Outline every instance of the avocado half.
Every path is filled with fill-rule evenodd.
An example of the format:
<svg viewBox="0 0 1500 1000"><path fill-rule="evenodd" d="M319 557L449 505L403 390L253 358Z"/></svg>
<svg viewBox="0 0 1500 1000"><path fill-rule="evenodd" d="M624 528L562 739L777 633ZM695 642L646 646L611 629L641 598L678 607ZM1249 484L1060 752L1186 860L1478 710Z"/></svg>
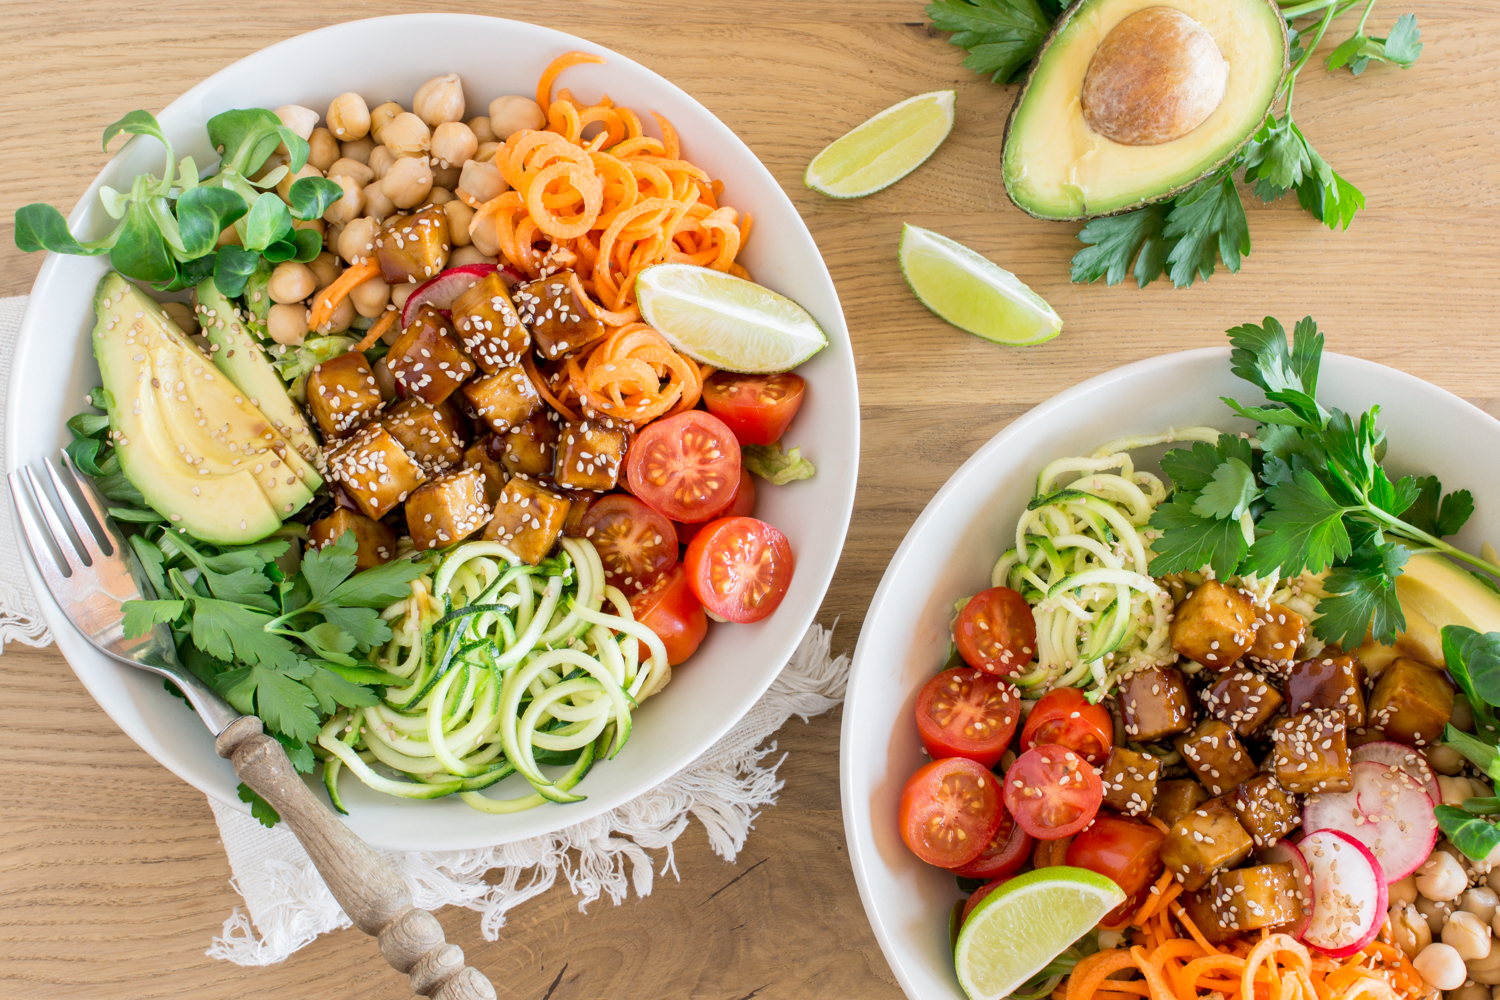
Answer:
<svg viewBox="0 0 1500 1000"><path fill-rule="evenodd" d="M1005 135L1001 169L1007 193L1017 206L1034 217L1052 220L1080 220L1130 211L1174 196L1229 160L1262 125L1289 67L1289 46L1285 21L1272 0L1078 0L1061 15L1039 52L1012 109ZM1222 101L1200 124L1182 136L1153 145L1127 145L1109 139L1087 124L1082 101L1085 75L1100 44L1123 20L1146 9L1166 7L1184 13L1210 35L1229 68Z"/></svg>

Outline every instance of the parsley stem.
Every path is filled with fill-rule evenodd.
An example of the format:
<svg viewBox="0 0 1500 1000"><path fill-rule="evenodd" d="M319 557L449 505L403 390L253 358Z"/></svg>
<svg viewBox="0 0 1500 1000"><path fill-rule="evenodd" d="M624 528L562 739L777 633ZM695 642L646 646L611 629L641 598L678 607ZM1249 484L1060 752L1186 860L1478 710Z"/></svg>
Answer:
<svg viewBox="0 0 1500 1000"><path fill-rule="evenodd" d="M1419 541L1451 557L1468 564L1492 576L1500 578L1500 567L1468 553L1436 537L1409 524L1371 504L1367 504L1362 508L1352 508L1356 510L1360 510L1383 522L1397 534L1411 540Z"/></svg>
<svg viewBox="0 0 1500 1000"><path fill-rule="evenodd" d="M1362 15L1355 33L1357 35L1363 35L1365 25L1375 5L1376 0L1367 0L1366 6Z"/></svg>

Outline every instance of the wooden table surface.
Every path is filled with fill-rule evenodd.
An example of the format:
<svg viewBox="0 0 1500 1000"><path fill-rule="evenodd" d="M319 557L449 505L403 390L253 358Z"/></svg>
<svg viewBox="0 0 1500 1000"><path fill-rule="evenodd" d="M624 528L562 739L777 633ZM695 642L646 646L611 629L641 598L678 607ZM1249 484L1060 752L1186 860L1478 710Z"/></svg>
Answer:
<svg viewBox="0 0 1500 1000"><path fill-rule="evenodd" d="M893 551L930 496L979 445L1028 408L1084 378L1157 353L1223 343L1224 328L1273 313L1289 322L1311 312L1327 329L1330 349L1400 367L1500 414L1500 347L1493 340L1500 271L1500 154L1494 109L1500 93L1500 7L1480 0L1380 4L1373 26L1417 9L1426 49L1414 70L1373 66L1358 80L1309 67L1297 90L1297 119L1312 143L1369 198L1350 232L1330 234L1294 205L1247 203L1256 248L1242 271L1189 290L1069 285L1076 226L1032 221L1007 202L996 166L1012 94L961 68L961 53L928 27L920 0L599 1L585 4L473 3L462 9L548 23L613 47L685 87L747 141L791 194L823 251L845 307L858 365L864 425L861 484L847 548L818 620L838 624L835 647L852 650L866 606ZM237 902L208 804L119 734L55 652L10 647L0 664L0 998L405 998L408 990L356 930L324 936L278 967L245 970L202 954ZM496 945L483 940L472 912L444 911L445 929L506 996L554 1000L678 997L896 998L901 995L866 923L846 856L837 785L839 711L780 733L785 783L778 806L764 811L734 867L716 858L696 824L677 843L678 880L659 878L652 896L580 912L565 886L516 910ZM5 2L0 14L0 296L27 293L42 259L14 249L13 210L35 200L69 208L107 158L98 149L102 127L132 107L160 108L204 76L274 41L335 22L414 9L393 0L229 4L190 0ZM895 265L897 235L907 221L951 235L1014 271L1065 317L1064 335L1040 348L1003 349L944 326L911 297ZM959 90L956 130L924 168L893 188L859 202L828 201L801 186L803 167L824 144L877 111L913 94L951 86ZM414 40L413 51L441 70L442 40Z"/></svg>

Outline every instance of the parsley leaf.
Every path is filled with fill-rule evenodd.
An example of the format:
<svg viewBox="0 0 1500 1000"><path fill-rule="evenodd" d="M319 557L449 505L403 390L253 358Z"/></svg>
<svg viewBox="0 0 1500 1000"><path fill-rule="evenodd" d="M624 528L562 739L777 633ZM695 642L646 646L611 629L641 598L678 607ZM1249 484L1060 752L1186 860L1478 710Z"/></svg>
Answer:
<svg viewBox="0 0 1500 1000"><path fill-rule="evenodd" d="M1414 480L1420 491L1416 501L1404 512L1404 520L1418 529L1438 537L1443 537L1455 534L1462 528L1474 511L1474 502L1469 490L1460 490L1443 496L1441 485L1436 476L1428 476Z"/></svg>
<svg viewBox="0 0 1500 1000"><path fill-rule="evenodd" d="M1309 471L1296 472L1292 482L1270 487L1265 494L1273 506L1260 520L1257 527L1262 532L1249 551L1249 567L1264 577L1278 571L1283 575L1295 575L1304 570L1320 572L1336 559L1348 558L1352 549L1349 534L1343 522L1345 508L1332 498L1321 482Z"/></svg>
<svg viewBox="0 0 1500 1000"><path fill-rule="evenodd" d="M327 605L318 610L332 627L342 630L351 641L353 647L365 650L389 640L392 634L389 625L381 619L380 613L372 608L337 605ZM409 587L402 592L409 593Z"/></svg>
<svg viewBox="0 0 1500 1000"><path fill-rule="evenodd" d="M252 816L267 828L274 828L280 820L280 816L277 810L246 784L240 783L238 787L238 796L241 801L250 803Z"/></svg>
<svg viewBox="0 0 1500 1000"><path fill-rule="evenodd" d="M1162 470L1171 480L1175 490L1179 492L1199 492L1212 481L1215 471L1223 459L1219 451L1212 445L1206 442L1196 442L1189 448L1176 448L1168 450L1161 459Z"/></svg>
<svg viewBox="0 0 1500 1000"><path fill-rule="evenodd" d="M1079 241L1090 245L1073 256L1071 267L1071 280L1076 283L1090 283L1103 277L1108 285L1119 284L1132 269L1139 287L1145 287L1161 275L1175 242L1164 239L1163 231L1171 205L1162 203L1126 213L1090 220L1078 234Z"/></svg>
<svg viewBox="0 0 1500 1000"><path fill-rule="evenodd" d="M1235 573L1248 548L1243 529L1237 520L1206 519L1193 512L1194 497L1190 494L1179 493L1169 502L1160 504L1152 514L1150 525L1163 533L1151 543L1155 555L1150 566L1153 576L1196 571L1208 564L1219 578L1225 578Z"/></svg>
<svg viewBox="0 0 1500 1000"><path fill-rule="evenodd" d="M290 671L297 669L298 659L294 646L284 637L264 630L272 618L267 614L231 602L194 595L191 631L194 644L211 655L226 661L237 660L244 663L280 670Z"/></svg>
<svg viewBox="0 0 1500 1000"><path fill-rule="evenodd" d="M1010 83L1031 60L1044 40L1053 20L1034 0L936 0L924 9L937 30L952 32L949 42L970 52L962 65L977 73L991 75L992 82Z"/></svg>
<svg viewBox="0 0 1500 1000"><path fill-rule="evenodd" d="M137 638L145 635L157 624L174 622L186 608L188 602L181 600L133 600L124 602L121 606L124 616L123 627L126 638Z"/></svg>
<svg viewBox="0 0 1500 1000"><path fill-rule="evenodd" d="M1210 483L1205 485L1192 507L1192 512L1202 518L1229 519L1238 520L1261 494L1254 474L1248 465L1238 458L1231 458L1215 467Z"/></svg>
<svg viewBox="0 0 1500 1000"><path fill-rule="evenodd" d="M1367 543L1354 551L1348 560L1333 569L1323 585L1330 595L1318 603L1320 635L1337 642L1343 649L1353 649L1363 642L1368 629L1380 643L1391 644L1397 632L1405 629L1406 621L1396 595L1395 581L1411 554L1407 547L1398 543L1373 544Z"/></svg>
<svg viewBox="0 0 1500 1000"><path fill-rule="evenodd" d="M1167 256L1169 275L1175 287L1189 287L1199 278L1206 280L1214 273L1216 258L1220 258L1231 273L1239 270L1242 256L1251 252L1251 240L1242 202L1232 176L1228 172L1209 177L1178 197L1162 231L1165 238L1178 240Z"/></svg>
<svg viewBox="0 0 1500 1000"><path fill-rule="evenodd" d="M302 559L301 574L311 589L311 604L321 603L342 582L355 571L357 560L357 540L353 532L345 532L331 544L319 549L310 545Z"/></svg>
<svg viewBox="0 0 1500 1000"><path fill-rule="evenodd" d="M340 706L351 707L361 707L375 705L380 699L369 687L349 680L330 669L319 667L306 680L307 685L314 695L324 713L331 714Z"/></svg>
<svg viewBox="0 0 1500 1000"><path fill-rule="evenodd" d="M319 700L300 678L313 675L314 667L301 661L297 673L280 671L260 665L241 667L222 674L217 678L220 693L239 710L258 715L271 730L309 742L316 739L321 726L316 709Z"/></svg>

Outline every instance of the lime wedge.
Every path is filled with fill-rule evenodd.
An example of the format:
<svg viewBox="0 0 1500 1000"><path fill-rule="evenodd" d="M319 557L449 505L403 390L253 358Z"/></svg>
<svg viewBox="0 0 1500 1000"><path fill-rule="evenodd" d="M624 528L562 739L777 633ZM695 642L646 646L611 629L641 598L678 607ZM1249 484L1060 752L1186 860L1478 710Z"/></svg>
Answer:
<svg viewBox="0 0 1500 1000"><path fill-rule="evenodd" d="M667 263L645 268L636 281L637 300L644 320L661 333L678 351L713 367L740 373L771 373L791 370L827 345L827 338L811 315L797 303L755 283L719 271L693 265Z"/></svg>
<svg viewBox="0 0 1500 1000"><path fill-rule="evenodd" d="M905 176L928 159L950 133L954 121L955 91L945 90L915 96L884 110L835 141L816 156L806 170L804 182L807 187L831 197L843 199L861 197L883 189Z"/></svg>
<svg viewBox="0 0 1500 1000"><path fill-rule="evenodd" d="M991 892L973 911L959 934L954 954L957 977L970 1000L994 1000L1010 995L1127 899L1123 891L1110 879L1085 869L1057 865L1018 876Z"/></svg>
<svg viewBox="0 0 1500 1000"><path fill-rule="evenodd" d="M939 234L907 224L904 228L899 250L900 267L909 286L921 302L950 324L989 341L1016 346L1029 346L1050 340L1061 332L1063 321L1048 303L1010 273L970 249Z"/></svg>

